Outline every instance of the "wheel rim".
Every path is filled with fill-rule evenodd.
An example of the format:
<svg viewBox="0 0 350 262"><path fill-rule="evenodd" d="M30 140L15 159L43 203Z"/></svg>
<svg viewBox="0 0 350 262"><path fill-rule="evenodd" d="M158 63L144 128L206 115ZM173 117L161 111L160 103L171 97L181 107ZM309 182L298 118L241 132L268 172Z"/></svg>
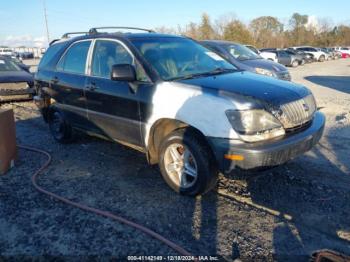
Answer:
<svg viewBox="0 0 350 262"><path fill-rule="evenodd" d="M57 139L61 139L63 137L64 125L63 120L58 112L56 112L52 115L51 124L51 129L55 138Z"/></svg>
<svg viewBox="0 0 350 262"><path fill-rule="evenodd" d="M164 158L164 166L167 173L169 177L172 181L174 183L179 187L184 188L188 188L194 185L197 180L198 176L198 170L196 161L192 153L188 148L183 145L176 143L169 145L165 151Z"/></svg>

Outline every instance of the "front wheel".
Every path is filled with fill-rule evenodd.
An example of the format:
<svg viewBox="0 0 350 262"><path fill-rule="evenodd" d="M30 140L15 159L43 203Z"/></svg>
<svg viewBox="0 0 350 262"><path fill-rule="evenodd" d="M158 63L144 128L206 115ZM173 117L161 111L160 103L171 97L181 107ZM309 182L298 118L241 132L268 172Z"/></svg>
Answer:
<svg viewBox="0 0 350 262"><path fill-rule="evenodd" d="M198 136L198 135L188 129L178 130L173 132L162 141L159 152L159 165L162 176L168 185L174 190L179 193L186 195L194 196L206 193L213 188L216 184L218 173L215 163L209 148Z"/></svg>
<svg viewBox="0 0 350 262"><path fill-rule="evenodd" d="M320 62L324 62L325 60L325 58L322 54L319 59Z"/></svg>
<svg viewBox="0 0 350 262"><path fill-rule="evenodd" d="M292 67L297 67L299 64L300 63L296 60L295 59L292 63Z"/></svg>

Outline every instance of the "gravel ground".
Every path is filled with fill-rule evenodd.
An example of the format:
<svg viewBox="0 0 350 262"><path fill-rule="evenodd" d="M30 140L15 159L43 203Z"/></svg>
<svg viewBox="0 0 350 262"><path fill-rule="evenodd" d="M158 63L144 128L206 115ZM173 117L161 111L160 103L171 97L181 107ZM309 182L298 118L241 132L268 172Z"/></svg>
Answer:
<svg viewBox="0 0 350 262"><path fill-rule="evenodd" d="M217 190L195 199L176 195L163 181L157 167L148 166L143 154L116 144L81 135L76 142L68 145L60 145L52 139L46 126L32 103L26 102L14 107L15 111L18 144L30 145L47 150L53 155L53 161L48 170L40 179L40 185L70 199L118 214L148 227L177 243L195 255L212 255L221 260L233 261L239 257L242 261L261 260L292 261L307 261L313 251L326 248L350 254L350 163L349 159L350 145L350 59L311 64L290 69L294 81L309 86L314 93L321 111L326 114L327 124L324 137L312 151L278 168L258 173L237 173L220 177ZM40 155L20 150L18 164L7 174L0 177L0 256L20 260L24 258L79 260L88 259L110 260L111 258L124 259L129 255L165 256L178 254L166 246L132 228L71 207L51 199L36 191L31 184L30 176L46 160ZM13 105L2 105L9 108Z"/></svg>

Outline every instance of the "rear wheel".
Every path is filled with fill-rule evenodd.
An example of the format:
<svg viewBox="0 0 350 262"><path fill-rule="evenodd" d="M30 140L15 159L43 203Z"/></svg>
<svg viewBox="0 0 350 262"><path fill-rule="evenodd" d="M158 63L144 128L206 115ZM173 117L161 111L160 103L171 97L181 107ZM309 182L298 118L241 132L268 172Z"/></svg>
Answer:
<svg viewBox="0 0 350 262"><path fill-rule="evenodd" d="M297 67L299 64L300 63L296 60L295 59L292 63L292 67Z"/></svg>
<svg viewBox="0 0 350 262"><path fill-rule="evenodd" d="M59 142L60 143L67 143L71 142L73 137L72 132L72 128L71 126L60 111L55 109L51 109L50 112L48 120L49 128L51 133L55 140Z"/></svg>
<svg viewBox="0 0 350 262"><path fill-rule="evenodd" d="M218 172L209 148L195 133L187 129L183 130L178 130L173 132L165 138L161 144L159 152L159 165L161 173L166 182L172 189L181 194L193 196L205 193L214 187L216 184Z"/></svg>
<svg viewBox="0 0 350 262"><path fill-rule="evenodd" d="M320 63L321 62L324 62L325 60L325 56L321 55L319 58Z"/></svg>

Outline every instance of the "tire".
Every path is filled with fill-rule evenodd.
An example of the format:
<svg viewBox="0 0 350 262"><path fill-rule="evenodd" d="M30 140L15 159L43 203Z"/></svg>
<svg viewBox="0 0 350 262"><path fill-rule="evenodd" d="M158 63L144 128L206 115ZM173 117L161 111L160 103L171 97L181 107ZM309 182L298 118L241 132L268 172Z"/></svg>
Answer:
<svg viewBox="0 0 350 262"><path fill-rule="evenodd" d="M299 64L300 65L302 66L305 65L306 62L305 59L302 59Z"/></svg>
<svg viewBox="0 0 350 262"><path fill-rule="evenodd" d="M296 60L294 60L291 65L293 66L291 67L297 67L299 64L300 63Z"/></svg>
<svg viewBox="0 0 350 262"><path fill-rule="evenodd" d="M52 109L51 107L48 119L49 128L52 135L55 140L60 143L65 144L71 142L73 138L73 134L71 125L68 122L64 116L64 114L58 110L56 109Z"/></svg>
<svg viewBox="0 0 350 262"><path fill-rule="evenodd" d="M183 195L194 196L206 193L216 186L218 174L218 170L210 149L202 139L194 132L189 129L181 129L173 132L163 139L160 146L159 155L159 167L162 175L167 184L175 191ZM187 173L183 171L187 169ZM179 161L174 159L181 159ZM182 164L175 164L182 162Z"/></svg>
<svg viewBox="0 0 350 262"><path fill-rule="evenodd" d="M324 62L325 60L325 56L323 55L322 54L319 58L319 62Z"/></svg>

